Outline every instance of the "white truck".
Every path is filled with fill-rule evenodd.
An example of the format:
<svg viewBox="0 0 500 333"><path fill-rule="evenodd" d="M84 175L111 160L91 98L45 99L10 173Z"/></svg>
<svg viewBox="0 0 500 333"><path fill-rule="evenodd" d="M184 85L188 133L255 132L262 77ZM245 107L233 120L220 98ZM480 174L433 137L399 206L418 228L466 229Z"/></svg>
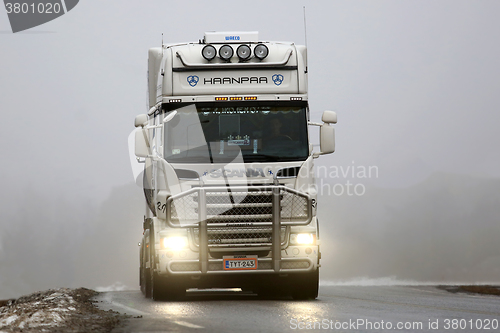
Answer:
<svg viewBox="0 0 500 333"><path fill-rule="evenodd" d="M200 42L166 45L149 49L148 70L149 113L135 117L135 154L139 163L144 163L143 184L146 201L143 238L140 244L140 287L145 296L155 299L175 299L191 288L239 288L266 295L285 294L297 299L315 299L318 294L320 260L321 256L317 204L317 192L312 162L320 155L334 152L335 146L333 125L338 120L335 111L324 111L321 124L309 121L306 47L287 42L265 42L260 40L257 32L207 32ZM308 125L320 127L320 151L314 152L310 142Z"/></svg>

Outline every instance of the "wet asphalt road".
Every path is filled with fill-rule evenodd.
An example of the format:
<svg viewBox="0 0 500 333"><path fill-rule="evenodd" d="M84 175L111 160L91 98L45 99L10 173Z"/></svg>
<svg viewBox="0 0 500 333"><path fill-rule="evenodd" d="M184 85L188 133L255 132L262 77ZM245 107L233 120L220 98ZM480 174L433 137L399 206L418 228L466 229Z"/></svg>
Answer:
<svg viewBox="0 0 500 333"><path fill-rule="evenodd" d="M175 302L157 302L144 298L140 291L103 292L97 299L99 307L106 310L111 309L133 316L122 327L116 329L112 332L188 332L198 331L217 332L284 332L288 331L372 332L390 331L397 332L500 332L500 296L481 296L459 293L452 293L430 286L322 286L317 301L296 301L289 299L261 299L254 294L227 290L189 292L185 299Z"/></svg>

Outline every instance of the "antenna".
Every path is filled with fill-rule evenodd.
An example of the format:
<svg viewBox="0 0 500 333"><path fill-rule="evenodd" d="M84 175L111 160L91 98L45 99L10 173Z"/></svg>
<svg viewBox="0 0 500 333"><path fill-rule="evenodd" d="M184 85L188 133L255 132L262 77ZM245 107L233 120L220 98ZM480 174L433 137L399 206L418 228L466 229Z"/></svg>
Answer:
<svg viewBox="0 0 500 333"><path fill-rule="evenodd" d="M163 37L164 33L162 31L162 42L161 46L162 56L163 58L164 52L164 42Z"/></svg>
<svg viewBox="0 0 500 333"><path fill-rule="evenodd" d="M306 48L307 46L307 38L306 21L306 8L307 7L303 6L303 10L304 22L304 31L305 43Z"/></svg>
<svg viewBox="0 0 500 333"><path fill-rule="evenodd" d="M309 72L308 71L307 62L307 38L306 21L306 8L307 7L303 6L304 25L304 34L306 50L306 66L305 73Z"/></svg>

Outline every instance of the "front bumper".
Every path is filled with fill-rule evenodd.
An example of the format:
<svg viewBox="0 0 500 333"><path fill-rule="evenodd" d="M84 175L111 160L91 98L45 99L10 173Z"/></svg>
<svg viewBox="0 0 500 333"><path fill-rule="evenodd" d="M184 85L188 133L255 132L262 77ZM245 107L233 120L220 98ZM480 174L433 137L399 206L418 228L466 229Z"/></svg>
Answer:
<svg viewBox="0 0 500 333"><path fill-rule="evenodd" d="M223 270L223 259L209 259L208 262L206 274L244 274L267 273L277 273L273 267L273 258L259 258L256 270ZM202 274L198 260L171 260L166 266L164 273L174 275L191 275ZM314 269L314 264L312 260L308 258L282 258L280 262L278 273L308 272Z"/></svg>
<svg viewBox="0 0 500 333"><path fill-rule="evenodd" d="M187 250L176 252L168 251L164 250L160 251L157 272L161 275L167 275L171 276L180 275L188 275L195 276L220 274L218 275L235 274L243 275L261 273L265 274L274 273L282 274L293 273L306 273L317 269L319 265L319 246L315 245L311 246L289 246L281 251L278 269L275 269L273 256L269 255L257 258L257 268L250 270L223 270L223 258L214 258L211 256L207 257L206 271L202 271L202 264L199 259L199 253L193 251ZM238 255L253 255L252 251L243 253L239 251Z"/></svg>

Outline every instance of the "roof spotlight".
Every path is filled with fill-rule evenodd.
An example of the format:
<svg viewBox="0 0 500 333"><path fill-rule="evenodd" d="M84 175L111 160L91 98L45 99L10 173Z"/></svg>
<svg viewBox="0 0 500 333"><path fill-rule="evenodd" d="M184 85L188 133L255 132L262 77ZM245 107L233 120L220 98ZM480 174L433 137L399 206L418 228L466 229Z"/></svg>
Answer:
<svg viewBox="0 0 500 333"><path fill-rule="evenodd" d="M202 55L206 60L210 61L214 59L216 55L216 50L214 46L210 45L206 45L202 50Z"/></svg>
<svg viewBox="0 0 500 333"><path fill-rule="evenodd" d="M246 60L250 58L251 54L251 50L249 46L247 45L240 45L237 49L236 53L239 59L242 60Z"/></svg>
<svg viewBox="0 0 500 333"><path fill-rule="evenodd" d="M234 52L231 46L227 45L223 45L219 50L219 56L224 60L229 61L232 57L234 53Z"/></svg>
<svg viewBox="0 0 500 333"><path fill-rule="evenodd" d="M266 45L262 44L258 44L254 49L254 53L257 58L261 60L262 60L268 56L269 51Z"/></svg>

